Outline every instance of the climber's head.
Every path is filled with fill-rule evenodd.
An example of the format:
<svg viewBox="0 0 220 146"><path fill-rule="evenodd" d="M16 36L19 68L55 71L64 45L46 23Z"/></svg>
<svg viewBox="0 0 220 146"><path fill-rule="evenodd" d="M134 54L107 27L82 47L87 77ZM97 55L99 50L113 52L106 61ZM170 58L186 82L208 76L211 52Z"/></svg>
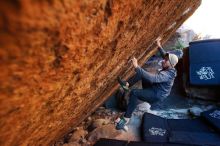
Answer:
<svg viewBox="0 0 220 146"><path fill-rule="evenodd" d="M163 69L172 68L176 67L175 66L178 62L178 57L174 54L167 53L163 61L162 60L162 65Z"/></svg>

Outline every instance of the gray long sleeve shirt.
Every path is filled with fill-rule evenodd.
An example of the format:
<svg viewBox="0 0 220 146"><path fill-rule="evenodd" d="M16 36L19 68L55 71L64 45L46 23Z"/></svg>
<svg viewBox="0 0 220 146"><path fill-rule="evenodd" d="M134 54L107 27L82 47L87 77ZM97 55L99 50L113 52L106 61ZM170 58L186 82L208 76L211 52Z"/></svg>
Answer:
<svg viewBox="0 0 220 146"><path fill-rule="evenodd" d="M163 70L156 74L152 74L152 73L146 71L140 67L137 67L135 70L141 74L142 78L146 79L147 80L152 83L152 89L154 90L155 94L158 98L164 98L168 96L169 95L174 82L175 76L176 78L176 70L173 68L167 70Z"/></svg>
<svg viewBox="0 0 220 146"><path fill-rule="evenodd" d="M158 98L164 98L168 96L169 95L174 82L175 77L177 76L176 69L174 68L169 69L165 70L162 70L156 74L153 74L147 71L146 71L140 67L138 67L134 70L137 72L141 73L142 77L143 78L147 80L152 83L153 83L152 88L154 90L155 94ZM163 48L159 48L160 53L163 58L165 57L166 53Z"/></svg>

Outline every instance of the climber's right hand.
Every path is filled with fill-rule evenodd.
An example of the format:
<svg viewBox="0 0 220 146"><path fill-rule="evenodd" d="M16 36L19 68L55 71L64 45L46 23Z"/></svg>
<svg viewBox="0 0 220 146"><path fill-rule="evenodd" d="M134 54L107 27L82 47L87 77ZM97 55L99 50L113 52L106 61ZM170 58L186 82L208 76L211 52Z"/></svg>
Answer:
<svg viewBox="0 0 220 146"><path fill-rule="evenodd" d="M161 47L161 39L163 38L159 37L156 39L156 41L158 46Z"/></svg>

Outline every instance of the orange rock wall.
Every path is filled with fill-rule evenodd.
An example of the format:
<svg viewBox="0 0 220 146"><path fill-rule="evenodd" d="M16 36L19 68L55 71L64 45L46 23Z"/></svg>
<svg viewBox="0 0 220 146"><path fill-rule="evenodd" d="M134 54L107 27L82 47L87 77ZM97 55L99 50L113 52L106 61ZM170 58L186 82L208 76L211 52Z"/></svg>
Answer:
<svg viewBox="0 0 220 146"><path fill-rule="evenodd" d="M141 64L156 51L155 44L152 44L158 36L163 36L165 42L170 36L195 10L200 4L201 0L87 0L37 0L2 0L0 3L0 111L0 145L49 145L71 130L105 101L107 97L113 93L117 87L116 77L120 75L126 78L130 76L133 72L130 65L126 64L130 57L136 56Z"/></svg>

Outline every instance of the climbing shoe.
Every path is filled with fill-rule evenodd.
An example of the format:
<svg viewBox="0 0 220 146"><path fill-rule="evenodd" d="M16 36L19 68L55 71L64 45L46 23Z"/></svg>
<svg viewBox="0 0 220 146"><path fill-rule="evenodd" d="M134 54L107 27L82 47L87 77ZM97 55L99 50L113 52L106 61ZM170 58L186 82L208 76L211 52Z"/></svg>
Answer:
<svg viewBox="0 0 220 146"><path fill-rule="evenodd" d="M120 85L123 89L125 91L129 91L129 87L126 86L126 81L122 80L119 76L117 79Z"/></svg>
<svg viewBox="0 0 220 146"><path fill-rule="evenodd" d="M115 123L116 121L116 128L117 130L121 130L128 131L128 127L126 126L127 122L124 117L123 117L116 119Z"/></svg>

